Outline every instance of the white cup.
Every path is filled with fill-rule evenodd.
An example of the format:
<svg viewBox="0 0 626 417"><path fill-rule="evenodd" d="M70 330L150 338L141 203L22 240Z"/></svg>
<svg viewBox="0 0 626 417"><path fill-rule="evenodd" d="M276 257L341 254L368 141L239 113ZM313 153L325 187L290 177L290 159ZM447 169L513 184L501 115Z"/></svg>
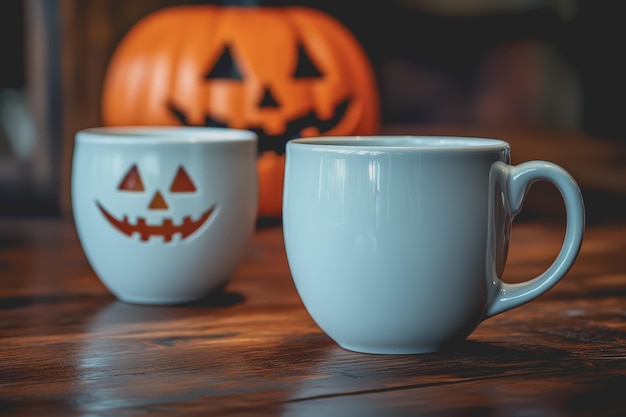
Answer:
<svg viewBox="0 0 626 417"><path fill-rule="evenodd" d="M545 161L531 161L514 166L510 165L510 149L506 142L493 139L452 137L324 137L292 140L288 143L283 202L283 227L287 256L294 282L305 307L323 331L345 349L368 353L419 353L436 351L467 337L483 320L536 298L557 283L573 264L581 246L584 229L584 207L579 188L571 176L560 167ZM548 180L560 190L567 212L567 227L562 249L553 264L541 275L520 284L505 284L501 279L507 253L512 219L520 211L527 188L536 180Z"/></svg>
<svg viewBox="0 0 626 417"><path fill-rule="evenodd" d="M245 250L255 225L257 204L256 135L249 131L215 128L171 127L128 127L124 128L97 128L82 130L76 134L71 179L71 197L74 221L83 250L94 271L106 287L122 301L141 304L179 304L201 298L227 283L234 273Z"/></svg>

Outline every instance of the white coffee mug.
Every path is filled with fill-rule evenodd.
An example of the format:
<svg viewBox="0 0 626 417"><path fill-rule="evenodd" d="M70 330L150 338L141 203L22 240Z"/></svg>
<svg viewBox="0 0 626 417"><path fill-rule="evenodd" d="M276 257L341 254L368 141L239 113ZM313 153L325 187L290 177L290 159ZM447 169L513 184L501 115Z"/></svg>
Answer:
<svg viewBox="0 0 626 417"><path fill-rule="evenodd" d="M584 229L584 208L580 190L571 176L561 168L549 162L533 161L511 166L509 144L497 139L452 137L383 136L379 137L324 137L292 140L288 143L283 202L283 227L287 256L294 282L304 305L319 327L346 350L369 353L419 353L437 351L468 336L483 320L536 298L557 283L574 263L581 245ZM567 210L567 227L563 246L556 260L543 274L520 284L505 284L501 279L507 253L512 219L520 211L527 188L536 180L548 180L560 190Z"/></svg>
<svg viewBox="0 0 626 417"><path fill-rule="evenodd" d="M74 221L82 247L93 269L106 287L122 301L144 304L174 304L188 302L204 297L229 281L236 269L254 229L257 206L256 135L249 131L215 128L173 127L142 127L104 128L85 129L76 134L71 177L71 198Z"/></svg>

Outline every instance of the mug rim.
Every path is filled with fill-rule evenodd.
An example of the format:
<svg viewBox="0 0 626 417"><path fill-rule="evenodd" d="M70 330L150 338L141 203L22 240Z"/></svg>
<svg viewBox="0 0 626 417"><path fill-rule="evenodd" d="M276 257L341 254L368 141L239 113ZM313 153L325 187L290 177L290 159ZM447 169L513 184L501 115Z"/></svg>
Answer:
<svg viewBox="0 0 626 417"><path fill-rule="evenodd" d="M237 142L258 141L258 136L254 132L249 130L217 127L187 126L102 126L82 129L76 133L76 139L81 142L120 144L135 144L200 143Z"/></svg>
<svg viewBox="0 0 626 417"><path fill-rule="evenodd" d="M321 136L293 139L288 142L287 147L291 144L295 145L328 150L336 149L349 150L380 151L392 151L396 150L409 151L443 151L447 150L464 151L479 151L502 150L510 148L510 144L501 139L471 136L437 135L365 135L361 136L356 135L352 136Z"/></svg>

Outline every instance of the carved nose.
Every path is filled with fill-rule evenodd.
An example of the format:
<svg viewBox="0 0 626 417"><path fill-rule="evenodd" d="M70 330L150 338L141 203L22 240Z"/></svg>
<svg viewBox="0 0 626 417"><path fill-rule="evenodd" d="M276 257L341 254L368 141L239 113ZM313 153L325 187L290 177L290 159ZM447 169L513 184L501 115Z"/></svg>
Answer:
<svg viewBox="0 0 626 417"><path fill-rule="evenodd" d="M274 97L271 92L269 88L270 87L265 87L263 95L261 100L259 103L259 107L264 108L264 107L275 108L279 107L279 104Z"/></svg>
<svg viewBox="0 0 626 417"><path fill-rule="evenodd" d="M168 209L168 206L165 200L162 195L158 190L153 197L149 205L149 209L152 210L164 210Z"/></svg>

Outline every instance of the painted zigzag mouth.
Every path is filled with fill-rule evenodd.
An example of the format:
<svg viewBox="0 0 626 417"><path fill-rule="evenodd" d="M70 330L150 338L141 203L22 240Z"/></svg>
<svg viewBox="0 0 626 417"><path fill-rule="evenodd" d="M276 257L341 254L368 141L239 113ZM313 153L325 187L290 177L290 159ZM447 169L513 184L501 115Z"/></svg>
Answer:
<svg viewBox="0 0 626 417"><path fill-rule="evenodd" d="M100 203L96 201L97 206L109 223L126 236L130 237L135 233L139 233L141 241L148 241L151 236L162 236L166 242L171 241L174 234L179 233L184 240L198 230L210 217L215 209L215 204L206 211L196 220L192 220L190 216L185 216L181 224L174 224L173 219L165 217L160 225L151 225L147 224L145 218L141 217L137 218L136 224L129 223L127 215L121 220L117 219L104 208Z"/></svg>

